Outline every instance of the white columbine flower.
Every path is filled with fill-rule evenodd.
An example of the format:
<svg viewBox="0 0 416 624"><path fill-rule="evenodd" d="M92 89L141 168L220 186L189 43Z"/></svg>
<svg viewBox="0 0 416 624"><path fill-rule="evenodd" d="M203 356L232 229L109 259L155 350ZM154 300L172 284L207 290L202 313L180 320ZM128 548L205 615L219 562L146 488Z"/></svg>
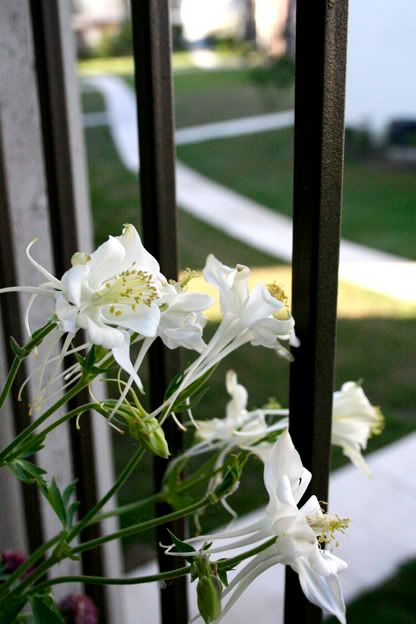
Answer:
<svg viewBox="0 0 416 624"><path fill-rule="evenodd" d="M343 449L343 453L360 469L371 477L370 471L362 455L361 451L366 448L368 439L373 435L378 435L383 431L384 419L379 408L371 405L361 386L354 382L345 382L340 391L334 392L332 428L332 444L339 446Z"/></svg>
<svg viewBox="0 0 416 624"><path fill-rule="evenodd" d="M223 448L225 452L220 456L223 461L226 454L237 447L251 451L265 462L273 446L273 442L263 439L269 434L289 427L289 410L270 407L248 411L247 406L248 394L246 388L237 382L236 373L228 370L226 382L227 389L232 398L227 406L225 418L216 418L203 421L197 420L196 437L203 441L188 450L189 455L204 453L214 449ZM360 451L366 448L369 437L382 433L384 420L380 409L371 405L361 386L354 382L345 382L340 390L333 393L332 432L331 441L333 445L341 447L348 458L367 475L372 475ZM267 425L266 416L279 417L278 421Z"/></svg>
<svg viewBox="0 0 416 624"><path fill-rule="evenodd" d="M288 410L270 409L258 409L251 411L247 411L248 393L245 387L238 383L237 376L233 370L229 370L226 375L226 388L231 398L226 407L226 414L224 418L215 418L208 420L195 420L197 426L195 437L201 441L198 446L203 453L213 448L224 447L227 453L234 448L238 447L255 452L257 443L269 433L279 429L286 429L287 425L280 420L277 427L273 425L269 426L266 421L266 415L270 414L277 415L284 415Z"/></svg>
<svg viewBox="0 0 416 624"><path fill-rule="evenodd" d="M266 287L258 283L250 292L248 285L250 270L242 265L238 265L233 269L224 265L211 254L207 259L204 271L205 280L219 289L221 309L223 318L210 342L205 346L200 355L187 370L180 385L172 397L162 406L151 415L155 416L165 409L166 416L180 394L184 389L206 373L232 352L245 344L250 343L254 346L262 346L274 349L277 354L289 360L293 359L289 351L281 344L281 340L289 341L292 346L298 346L299 342L294 334L294 320L288 309L285 295L280 287L273 283Z"/></svg>
<svg viewBox="0 0 416 624"><path fill-rule="evenodd" d="M38 264L29 254L32 243L28 246L27 255L32 264L49 280L38 287L19 287L5 288L0 292L17 291L32 293L28 308L27 317L34 298L41 295L51 297L55 303L54 311L60 334L68 336L60 357L74 351L69 351L71 340L79 329L85 330L86 338L85 348L95 345L111 350L115 360L130 376L127 391L133 381L142 388L137 372L146 352L158 334L168 347L184 346L199 351L205 346L202 340L203 317L200 312L211 305L211 299L204 294L184 293L180 287L173 287L161 273L158 262L144 247L134 226L128 224L124 228L121 236L111 237L90 255L78 252L72 257L72 266L59 280ZM130 341L133 334L144 341L134 366L130 358ZM30 334L29 322L27 326Z"/></svg>
<svg viewBox="0 0 416 624"><path fill-rule="evenodd" d="M298 504L310 481L312 475L303 467L300 457L293 445L289 433L285 432L278 438L264 466L264 481L269 497L269 502L262 519L242 529L194 538L187 541L214 542L214 546L204 550L204 554L213 554L249 546L254 547L273 538L277 540L255 556L235 577L223 592L223 598L229 596L218 623L230 609L246 588L264 571L276 564L290 565L293 570L298 573L301 586L306 597L313 603L337 617L341 624L345 624L345 605L337 574L347 567L346 563L327 550L322 549L321 544L330 542L337 530L343 532L350 521L323 513L316 497L312 496L302 507L298 508ZM224 546L215 547L215 540L231 540Z"/></svg>
<svg viewBox="0 0 416 624"><path fill-rule="evenodd" d="M277 354L288 359L292 359L288 350L280 344L280 340L288 340L292 346L299 346L294 331L294 320L287 307L287 302L283 290L275 284L271 284L266 288L263 284L258 284L250 291L248 284L250 273L249 267L241 265L231 268L223 264L211 254L207 258L204 275L207 282L215 286L219 290L221 311L225 321L225 339L232 340L238 336L240 343L243 337L245 342L249 342L254 346L262 346L274 349Z"/></svg>

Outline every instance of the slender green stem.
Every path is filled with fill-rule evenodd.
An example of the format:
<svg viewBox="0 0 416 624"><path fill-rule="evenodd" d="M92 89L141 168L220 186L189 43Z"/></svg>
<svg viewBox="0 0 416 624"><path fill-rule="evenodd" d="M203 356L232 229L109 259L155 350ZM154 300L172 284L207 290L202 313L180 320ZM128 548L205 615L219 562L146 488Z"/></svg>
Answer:
<svg viewBox="0 0 416 624"><path fill-rule="evenodd" d="M191 573L192 564L170 571L154 575L135 577L117 578L93 576L67 576L59 577L44 582L34 587L28 594L35 592L41 591L53 585L72 582L78 582L86 584L109 585L134 585L173 579L184 576ZM238 556L224 560L221 560L216 563L217 569L228 569L235 566L242 561L255 555L274 544L278 537L273 537L260 545Z"/></svg>
<svg viewBox="0 0 416 624"><path fill-rule="evenodd" d="M32 432L36 429L56 411L65 404L72 398L77 395L80 390L90 383L91 379L85 380L82 379L66 393L45 412L26 428L4 449L0 453L0 465L6 463L7 459L11 452L13 450L30 436Z"/></svg>
<svg viewBox="0 0 416 624"><path fill-rule="evenodd" d="M163 492L159 492L137 502L124 505L116 508L110 511L98 514L91 520L89 524L93 524L112 517L116 516L120 516L127 513L137 510L148 504L156 502L163 499Z"/></svg>
<svg viewBox="0 0 416 624"><path fill-rule="evenodd" d="M39 345L42 341L56 326L56 322L50 322L35 333L35 334L25 346L20 348L21 352L21 355L15 355L12 365L10 369L4 386L0 394L0 408L2 407L9 393L18 371L23 361L31 352L35 347Z"/></svg>
<svg viewBox="0 0 416 624"><path fill-rule="evenodd" d="M45 574L58 560L53 555L45 560L17 587L15 591L20 594L24 592L24 590L35 582Z"/></svg>
<svg viewBox="0 0 416 624"><path fill-rule="evenodd" d="M30 438L27 442L22 444L22 446L18 447L17 451L10 456L7 457L7 461L10 462L21 455L29 448L35 445L36 440L40 440L53 430L68 420L83 413L83 412L94 409L98 412L100 406L95 403L88 403L68 412L60 418L44 429L36 434L33 438Z"/></svg>
<svg viewBox="0 0 416 624"><path fill-rule="evenodd" d="M92 524L116 516L120 516L130 512L135 511L150 503L165 499L164 488L161 491L137 502L124 505L107 512L99 514L92 519L89 524ZM184 492L200 484L210 480L216 474L222 470L222 467L214 471L209 476L203 475L195 479L192 477L181 483L177 487L176 492L179 494Z"/></svg>
<svg viewBox="0 0 416 624"><path fill-rule="evenodd" d="M68 576L58 577L44 582L36 586L28 592L28 594L41 591L53 585L72 582L78 582L86 584L105 585L131 585L148 583L173 579L190 574L192 566L188 565L171 571L158 574L146 576L118 578L93 576Z"/></svg>
<svg viewBox="0 0 416 624"><path fill-rule="evenodd" d="M2 406L6 399L9 393L21 364L24 359L15 355L11 366L4 386L0 395L0 407Z"/></svg>
<svg viewBox="0 0 416 624"><path fill-rule="evenodd" d="M72 552L75 554L79 554L112 540L126 537L158 526L187 516L209 504L209 497L204 497L203 499L189 506L175 512L134 525L107 535L85 542L74 548Z"/></svg>
<svg viewBox="0 0 416 624"><path fill-rule="evenodd" d="M275 543L278 538L277 536L270 539L256 547L252 549L234 557L216 562L218 569L229 569L233 567L242 561L259 553L268 548Z"/></svg>
<svg viewBox="0 0 416 624"><path fill-rule="evenodd" d="M1 586L0 590L0 595L4 594L13 583L21 578L23 574L33 566L38 560L42 558L45 553L60 539L61 535L59 533L45 543L40 546L32 553L28 559L21 564L5 581Z"/></svg>
<svg viewBox="0 0 416 624"><path fill-rule="evenodd" d="M70 543L89 523L90 521L123 484L137 465L144 454L144 449L139 449L124 469L115 483L106 494L73 528L71 532L66 537L66 543ZM52 567L57 561L51 556L25 580L18 588L19 592L24 590ZM71 552L75 553L75 549Z"/></svg>
<svg viewBox="0 0 416 624"><path fill-rule="evenodd" d="M67 539L69 544L90 522L98 513L102 508L114 495L129 477L136 467L142 458L145 452L144 448L139 448L119 476L114 484L100 500L73 528L69 534Z"/></svg>

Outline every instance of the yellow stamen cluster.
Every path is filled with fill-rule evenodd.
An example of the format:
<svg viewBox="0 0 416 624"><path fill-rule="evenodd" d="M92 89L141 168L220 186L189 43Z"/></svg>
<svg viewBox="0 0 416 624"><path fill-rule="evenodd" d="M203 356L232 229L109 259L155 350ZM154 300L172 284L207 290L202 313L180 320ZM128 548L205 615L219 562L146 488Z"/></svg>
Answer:
<svg viewBox="0 0 416 624"><path fill-rule="evenodd" d="M335 532L345 533L345 531L349 526L350 522L350 518L341 518L337 515L333 515L325 513L317 513L306 518L309 525L317 535L318 542L321 544L327 544L334 540L338 547L338 542L335 535Z"/></svg>
<svg viewBox="0 0 416 624"><path fill-rule="evenodd" d="M275 282L266 285L268 291L274 298L278 300L284 304L282 308L275 312L273 316L279 320L288 320L290 317L290 312L288 304L288 298L283 288Z"/></svg>
<svg viewBox="0 0 416 624"><path fill-rule="evenodd" d="M179 286L183 289L188 285L190 281L196 277L198 276L197 272L193 270L188 267L189 268L186 268L179 282Z"/></svg>
<svg viewBox="0 0 416 624"><path fill-rule="evenodd" d="M374 408L376 416L374 423L372 423L370 430L370 437L375 436L377 436L383 433L385 425L385 418L381 410L378 406L374 406Z"/></svg>
<svg viewBox="0 0 416 624"><path fill-rule="evenodd" d="M270 397L267 402L263 407L263 409L281 409L282 407L281 403L279 403L275 397Z"/></svg>
<svg viewBox="0 0 416 624"><path fill-rule="evenodd" d="M101 305L110 305L109 311L116 316L121 316L123 311L116 308L116 304L123 304L130 305L134 312L138 304L143 304L149 306L158 296L158 291L153 281L153 277L150 273L143 271L134 269L130 269L105 282L103 288L94 295L95 302Z"/></svg>

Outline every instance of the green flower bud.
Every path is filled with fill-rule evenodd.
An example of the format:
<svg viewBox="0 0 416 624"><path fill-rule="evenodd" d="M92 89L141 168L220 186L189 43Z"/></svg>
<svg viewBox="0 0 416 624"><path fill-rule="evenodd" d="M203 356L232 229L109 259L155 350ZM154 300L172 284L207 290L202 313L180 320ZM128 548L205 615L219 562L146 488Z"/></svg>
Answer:
<svg viewBox="0 0 416 624"><path fill-rule="evenodd" d="M219 579L215 576L211 574L210 576L204 576L199 579L197 587L197 603L200 614L206 624L209 624L217 619L221 614L221 601L222 585Z"/></svg>
<svg viewBox="0 0 416 624"><path fill-rule="evenodd" d="M136 440L147 450L151 453L166 459L169 457L170 453L163 429L162 428L155 417L145 417L129 421L129 434Z"/></svg>

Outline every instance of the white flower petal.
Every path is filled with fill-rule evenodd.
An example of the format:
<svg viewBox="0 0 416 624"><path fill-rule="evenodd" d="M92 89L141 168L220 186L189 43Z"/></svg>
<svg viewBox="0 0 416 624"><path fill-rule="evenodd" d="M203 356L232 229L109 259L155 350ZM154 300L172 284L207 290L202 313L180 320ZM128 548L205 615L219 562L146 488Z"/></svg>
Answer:
<svg viewBox="0 0 416 624"><path fill-rule="evenodd" d="M286 475L290 482L295 502L298 503L306 489L311 479L311 473L303 467L300 457L293 444L290 436L288 432L284 432L279 437L274 445L264 468L264 480L267 491L271 500L275 500L277 496L278 490L282 485L281 480L282 475Z"/></svg>
<svg viewBox="0 0 416 624"><path fill-rule="evenodd" d="M120 344L112 348L112 352L115 360L119 365L134 381L140 390L143 391L143 385L131 361L130 356L130 338L127 332L120 332L122 335L123 340Z"/></svg>
<svg viewBox="0 0 416 624"><path fill-rule="evenodd" d="M283 303L272 297L266 288L261 284L256 284L249 294L241 319L243 324L252 325L258 321L271 315L283 307Z"/></svg>
<svg viewBox="0 0 416 624"><path fill-rule="evenodd" d="M63 275L61 280L62 288L68 300L72 303L78 306L81 304L81 298L83 285L88 277L90 269L88 265L76 265L70 269Z"/></svg>
<svg viewBox="0 0 416 624"><path fill-rule="evenodd" d="M123 231L122 235L118 236L117 239L123 247L125 251L125 256L121 271L124 271L130 269L134 261L136 267L146 271L156 276L158 276L160 272L160 266L156 259L146 250L136 229L132 224L126 224Z"/></svg>
<svg viewBox="0 0 416 624"><path fill-rule="evenodd" d="M178 311L186 313L195 312L202 312L211 306L214 302L210 296L203 293L191 293L183 292L175 295L169 306L169 311L173 312Z"/></svg>
<svg viewBox="0 0 416 624"><path fill-rule="evenodd" d="M117 307L122 313L121 315L117 316L108 312L105 313L105 317L108 322L133 331L138 333L143 336L148 337L154 337L156 334L160 319L160 311L158 305L154 302L150 306L143 304L138 304L133 312L132 307L125 305Z"/></svg>
<svg viewBox="0 0 416 624"><path fill-rule="evenodd" d="M83 314L79 314L78 321L79 326L86 329L88 342L91 344L99 345L109 349L115 348L123 343L123 332L115 328L109 326L100 321L97 317L94 319L90 316Z"/></svg>
<svg viewBox="0 0 416 624"><path fill-rule="evenodd" d="M335 616L341 624L346 624L345 605L338 577L334 574L323 576L316 573L309 563L307 559L301 557L296 562L296 570L299 575L299 579L303 592L310 602L322 608L327 612Z"/></svg>
<svg viewBox="0 0 416 624"><path fill-rule="evenodd" d="M60 293L56 296L55 313L59 321L60 327L63 332L67 332L75 334L77 329L77 320L78 310L75 306L70 304L64 296L64 295Z"/></svg>
<svg viewBox="0 0 416 624"><path fill-rule="evenodd" d="M110 236L108 240L98 247L98 249L92 253L90 262L85 266L89 268L89 285L92 290L97 290L101 288L103 282L114 277L120 273L121 264L125 257L125 249L116 237Z"/></svg>

